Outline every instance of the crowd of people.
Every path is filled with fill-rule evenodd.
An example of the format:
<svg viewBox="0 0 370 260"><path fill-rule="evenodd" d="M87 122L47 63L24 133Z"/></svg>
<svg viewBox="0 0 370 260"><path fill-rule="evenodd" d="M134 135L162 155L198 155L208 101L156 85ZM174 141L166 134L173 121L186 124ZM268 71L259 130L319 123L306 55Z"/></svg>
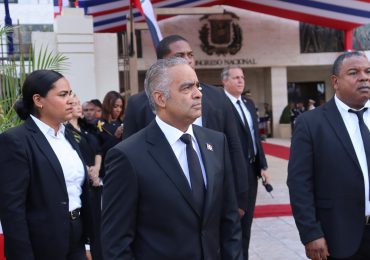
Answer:
<svg viewBox="0 0 370 260"><path fill-rule="evenodd" d="M221 71L220 78L223 88L218 88L199 81L194 69L195 63L193 52L189 42L179 35L171 35L164 38L156 48L157 59L145 74L144 91L129 97L126 107L124 98L116 91L107 92L102 103L95 98L82 104L63 75L52 70L38 70L31 73L24 82L21 97L14 108L25 123L0 134L0 216L5 238L5 252L7 259L67 260L98 259L176 260L201 259L247 260L259 178L266 186L270 181L267 162L261 142L256 108L251 98L242 95L245 88L245 76L242 67L228 66ZM332 80L337 95L327 104L314 110L314 100L305 114L302 104L291 108L295 130L293 136L288 181L294 216L308 257L316 259L369 259L370 215L368 165L370 157L366 144L370 145L370 133L366 126L370 124L370 115L367 110L370 93L370 63L362 53L352 52L341 55L334 64Z"/></svg>

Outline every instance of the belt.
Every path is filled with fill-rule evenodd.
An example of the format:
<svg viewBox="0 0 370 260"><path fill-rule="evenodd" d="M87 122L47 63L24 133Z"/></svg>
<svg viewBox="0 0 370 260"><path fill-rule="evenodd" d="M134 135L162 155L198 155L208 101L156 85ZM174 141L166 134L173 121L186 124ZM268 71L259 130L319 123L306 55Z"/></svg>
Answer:
<svg viewBox="0 0 370 260"><path fill-rule="evenodd" d="M81 212L80 210L82 209L78 208L77 209L73 209L75 210L69 212L70 218L71 220L75 220L75 219L79 218Z"/></svg>
<svg viewBox="0 0 370 260"><path fill-rule="evenodd" d="M365 216L365 225L370 225L370 216Z"/></svg>

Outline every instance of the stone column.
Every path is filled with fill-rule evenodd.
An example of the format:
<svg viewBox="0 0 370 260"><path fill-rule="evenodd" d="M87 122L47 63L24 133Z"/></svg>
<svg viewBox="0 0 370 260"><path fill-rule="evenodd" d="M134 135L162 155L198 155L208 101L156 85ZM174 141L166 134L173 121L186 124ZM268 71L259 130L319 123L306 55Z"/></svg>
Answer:
<svg viewBox="0 0 370 260"><path fill-rule="evenodd" d="M283 138L290 138L291 133L290 132L290 124L288 129L282 130L279 124L279 120L282 112L288 103L287 80L287 67L271 67L270 71L271 79L271 91L272 103L271 108L272 106L273 120L273 129L274 137ZM288 134L286 131L283 130L288 130Z"/></svg>
<svg viewBox="0 0 370 260"><path fill-rule="evenodd" d="M81 101L89 100L97 97L96 81L95 74L94 41L93 22L91 16L85 16L83 10L84 9L72 8L63 8L62 15L57 17L55 20L54 29L56 40L56 51L65 55L68 59L68 71L64 73L67 79L70 81L71 87L77 94Z"/></svg>

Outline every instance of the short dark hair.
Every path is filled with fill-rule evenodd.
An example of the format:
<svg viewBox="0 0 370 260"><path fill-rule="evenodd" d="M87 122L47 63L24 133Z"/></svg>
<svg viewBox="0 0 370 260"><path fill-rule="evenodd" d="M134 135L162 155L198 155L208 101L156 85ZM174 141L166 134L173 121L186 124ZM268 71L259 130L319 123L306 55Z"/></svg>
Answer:
<svg viewBox="0 0 370 260"><path fill-rule="evenodd" d="M184 37L177 35L169 35L161 40L158 44L156 48L156 51L157 59L162 59L166 57L171 51L169 48L169 45L175 42L179 41L183 41L188 42Z"/></svg>
<svg viewBox="0 0 370 260"><path fill-rule="evenodd" d="M344 60L345 59L356 56L358 57L361 56L368 58L367 57L364 52L358 51L346 51L337 57L333 64L331 73L334 75L338 76L343 62Z"/></svg>
<svg viewBox="0 0 370 260"><path fill-rule="evenodd" d="M33 97L36 93L42 97L46 97L49 91L55 87L54 83L60 79L65 77L58 72L51 70L36 70L29 74L26 78L23 84L22 89L22 97L15 103L14 108L20 118L24 120L28 118L30 114L35 115L35 109L33 99Z"/></svg>
<svg viewBox="0 0 370 260"><path fill-rule="evenodd" d="M98 107L102 108L102 104L99 99L93 99L89 101L91 103Z"/></svg>

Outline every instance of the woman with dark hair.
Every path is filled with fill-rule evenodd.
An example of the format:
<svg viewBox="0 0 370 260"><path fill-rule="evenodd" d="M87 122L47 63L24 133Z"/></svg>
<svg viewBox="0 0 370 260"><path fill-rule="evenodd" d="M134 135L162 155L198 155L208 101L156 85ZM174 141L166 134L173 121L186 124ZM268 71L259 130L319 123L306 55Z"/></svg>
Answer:
<svg viewBox="0 0 370 260"><path fill-rule="evenodd" d="M123 126L122 119L123 115L124 101L122 97L119 92L113 91L109 91L105 96L103 100L102 109L102 116L97 125L100 140L101 144L101 153L103 157L103 163L104 161L104 157L107 151L122 140ZM102 166L100 175L102 179L104 176L104 167Z"/></svg>
<svg viewBox="0 0 370 260"><path fill-rule="evenodd" d="M5 242L5 254L7 259L68 260L78 260L86 259L84 245L87 231L89 211L88 202L88 189L87 174L85 164L81 158L78 146L70 132L64 127L63 123L72 118L72 93L69 83L60 73L49 70L38 70L31 73L25 80L22 90L22 97L15 105L15 109L20 118L26 121L22 125L12 128L0 135L0 219L3 227Z"/></svg>

